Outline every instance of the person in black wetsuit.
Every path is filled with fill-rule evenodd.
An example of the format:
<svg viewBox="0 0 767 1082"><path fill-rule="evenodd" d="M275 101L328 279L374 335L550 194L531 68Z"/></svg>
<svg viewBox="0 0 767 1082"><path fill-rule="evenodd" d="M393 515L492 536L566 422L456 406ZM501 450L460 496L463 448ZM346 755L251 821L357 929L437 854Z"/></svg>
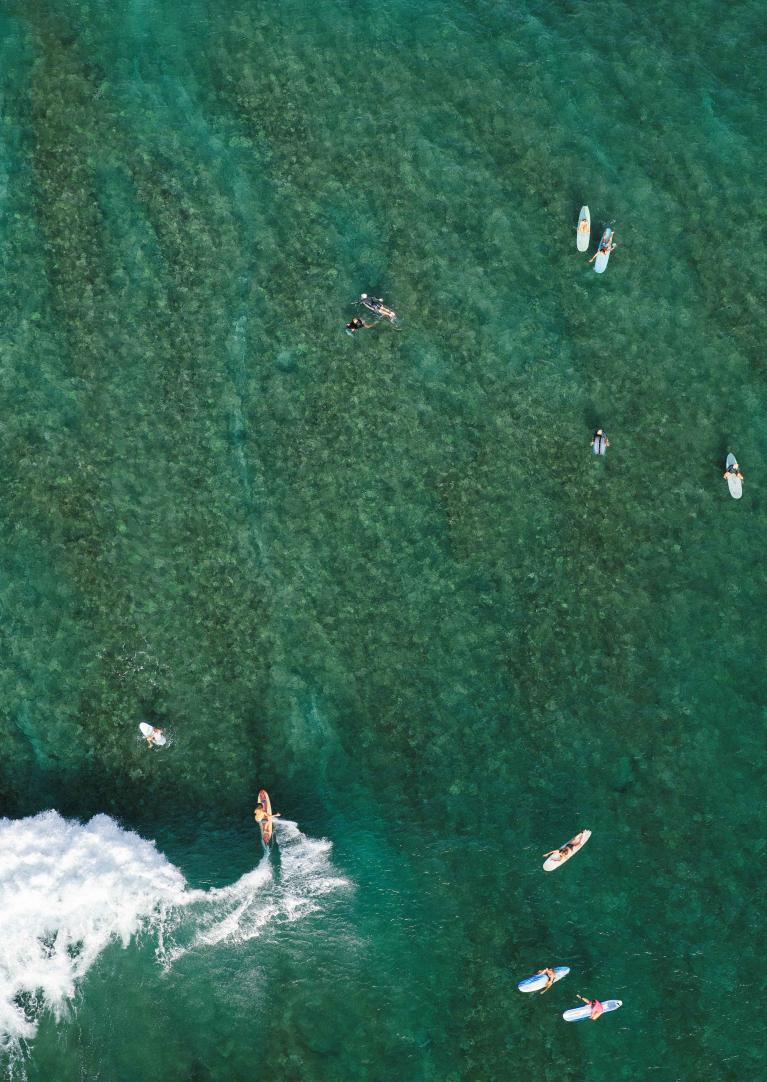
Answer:
<svg viewBox="0 0 767 1082"><path fill-rule="evenodd" d="M361 329L370 329L376 325L373 323L367 324L359 317L355 315L350 322L346 324L345 328L348 333L352 334Z"/></svg>
<svg viewBox="0 0 767 1082"><path fill-rule="evenodd" d="M384 305L382 298L374 298L363 293L360 297L360 303L374 313L388 319L393 323L396 319L396 313L391 309Z"/></svg>

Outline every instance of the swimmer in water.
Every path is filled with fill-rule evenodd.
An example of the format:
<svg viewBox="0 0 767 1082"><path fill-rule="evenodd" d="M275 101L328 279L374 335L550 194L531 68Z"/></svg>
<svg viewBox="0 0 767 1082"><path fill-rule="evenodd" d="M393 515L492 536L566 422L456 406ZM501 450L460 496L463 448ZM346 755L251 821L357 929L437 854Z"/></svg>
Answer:
<svg viewBox="0 0 767 1082"><path fill-rule="evenodd" d="M385 306L381 297L377 299L369 296L363 292L360 297L360 302L368 309L376 314L388 319L393 323L396 319L396 313L391 309Z"/></svg>
<svg viewBox="0 0 767 1082"><path fill-rule="evenodd" d="M350 335L361 329L370 329L375 327L376 323L366 323L359 317L355 315L350 322L345 325L346 330Z"/></svg>

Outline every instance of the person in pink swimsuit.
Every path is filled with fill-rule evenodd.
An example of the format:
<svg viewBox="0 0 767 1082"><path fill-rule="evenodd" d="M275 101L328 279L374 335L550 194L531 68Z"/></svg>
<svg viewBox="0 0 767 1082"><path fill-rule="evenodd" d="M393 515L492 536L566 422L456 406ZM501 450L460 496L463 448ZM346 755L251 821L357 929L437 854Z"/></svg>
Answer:
<svg viewBox="0 0 767 1082"><path fill-rule="evenodd" d="M599 1000L589 1000L578 993L575 995L591 1008L591 1020L595 1020L601 1016L604 1011L604 1008L602 1004Z"/></svg>

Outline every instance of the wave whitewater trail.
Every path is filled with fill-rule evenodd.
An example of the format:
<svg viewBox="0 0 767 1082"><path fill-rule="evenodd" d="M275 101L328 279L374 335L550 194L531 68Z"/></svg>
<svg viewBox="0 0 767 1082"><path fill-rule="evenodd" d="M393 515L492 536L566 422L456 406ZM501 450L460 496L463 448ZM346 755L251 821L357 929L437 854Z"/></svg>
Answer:
<svg viewBox="0 0 767 1082"><path fill-rule="evenodd" d="M41 1012L48 1010L63 1018L77 987L108 945L117 941L126 949L136 937L144 933L156 936L158 963L167 968L190 949L255 938L270 921L295 921L319 908L321 896L348 886L348 881L334 872L330 859L331 842L306 837L292 821L278 822L276 831L280 852L280 870L276 876L268 855L230 886L205 890L190 888L182 873L148 840L124 828L107 815L96 815L87 824L65 819L54 810L20 820L0 819L0 1047L12 1062L36 1032Z"/></svg>

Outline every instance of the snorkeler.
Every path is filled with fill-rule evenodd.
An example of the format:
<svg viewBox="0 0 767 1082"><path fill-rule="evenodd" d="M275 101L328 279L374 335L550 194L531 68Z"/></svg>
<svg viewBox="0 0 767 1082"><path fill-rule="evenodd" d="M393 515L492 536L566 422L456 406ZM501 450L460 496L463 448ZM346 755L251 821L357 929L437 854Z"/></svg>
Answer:
<svg viewBox="0 0 767 1082"><path fill-rule="evenodd" d="M381 297L377 299L369 296L364 292L360 297L360 303L374 313L388 319L393 323L396 319L396 313L391 309L385 306Z"/></svg>

